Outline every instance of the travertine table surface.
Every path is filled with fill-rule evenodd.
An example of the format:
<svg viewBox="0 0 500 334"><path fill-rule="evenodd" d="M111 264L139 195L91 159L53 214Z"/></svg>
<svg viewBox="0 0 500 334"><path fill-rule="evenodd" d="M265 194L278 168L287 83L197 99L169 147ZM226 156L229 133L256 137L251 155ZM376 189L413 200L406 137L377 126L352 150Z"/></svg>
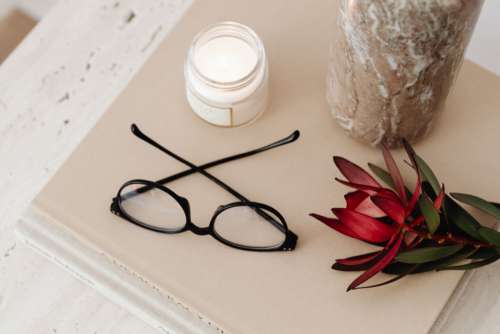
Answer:
<svg viewBox="0 0 500 334"><path fill-rule="evenodd" d="M21 45L0 68L0 298L0 333L154 333L158 332L110 302L53 264L16 241L13 230L18 218L34 197L100 117L191 3L191 0L89 0L85 1L61 0ZM438 330L443 333L500 333L500 264L472 273L465 293L449 307L450 312ZM489 0L486 4L470 49L472 59L500 72L499 48L490 48L492 42L499 46L500 36L491 31L499 30L494 14L500 7L500 3Z"/></svg>

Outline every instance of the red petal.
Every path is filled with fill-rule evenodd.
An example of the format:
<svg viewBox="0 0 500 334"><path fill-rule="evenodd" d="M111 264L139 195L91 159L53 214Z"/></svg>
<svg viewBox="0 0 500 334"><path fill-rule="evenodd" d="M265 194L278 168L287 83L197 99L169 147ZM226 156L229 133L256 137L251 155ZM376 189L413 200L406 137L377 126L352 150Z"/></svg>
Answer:
<svg viewBox="0 0 500 334"><path fill-rule="evenodd" d="M372 267L376 263L378 262L381 257L385 255L385 252L381 251L375 251L377 252L372 252L344 259L337 260L332 266L331 268L335 270L342 271L364 271Z"/></svg>
<svg viewBox="0 0 500 334"><path fill-rule="evenodd" d="M353 210L370 195L366 194L368 193L358 190L356 191L347 193L344 197L346 201L346 205L348 209L352 209Z"/></svg>
<svg viewBox="0 0 500 334"><path fill-rule="evenodd" d="M386 213L377 206L373 202L371 197L367 197L355 210L355 211L366 215L375 218L381 218L386 216Z"/></svg>
<svg viewBox="0 0 500 334"><path fill-rule="evenodd" d="M387 251L392 245L397 238L399 238L400 234L401 233L395 233L386 244L383 249L385 251Z"/></svg>
<svg viewBox="0 0 500 334"><path fill-rule="evenodd" d="M415 189L408 205L406 209L406 217L410 216L414 210L418 202L421 192L421 183L420 172L418 171L418 167L414 167L417 168L417 179Z"/></svg>
<svg viewBox="0 0 500 334"><path fill-rule="evenodd" d="M416 159L416 154L413 148L410 144L406 139L403 139L402 141L404 149L405 149L407 154L411 161L414 168L418 167L417 166Z"/></svg>
<svg viewBox="0 0 500 334"><path fill-rule="evenodd" d="M409 247L410 248L414 248L420 244L420 243L425 239L419 236Z"/></svg>
<svg viewBox="0 0 500 334"><path fill-rule="evenodd" d="M356 256L351 257L342 259L337 259L336 262L341 264L344 265L358 265L366 263L373 259L380 254L380 251L376 251L378 252L374 252Z"/></svg>
<svg viewBox="0 0 500 334"><path fill-rule="evenodd" d="M440 210L441 207L444 199L445 197L445 189L443 184L440 194L437 197L434 202L434 207L438 210Z"/></svg>
<svg viewBox="0 0 500 334"><path fill-rule="evenodd" d="M411 222L409 226L412 227L412 228L421 224L425 221L425 219L423 215L421 215Z"/></svg>
<svg viewBox="0 0 500 334"><path fill-rule="evenodd" d="M398 195L393 191L389 189L385 188L381 188L376 194L376 196L381 197L383 197L391 199L394 201L401 203L401 201Z"/></svg>
<svg viewBox="0 0 500 334"><path fill-rule="evenodd" d="M438 210L440 209L444 200L446 192L445 194L444 184L440 193L436 199L434 201L434 207ZM422 216L417 217L410 225L410 227L414 227L419 225L423 223L425 220L424 216L420 215Z"/></svg>
<svg viewBox="0 0 500 334"><path fill-rule="evenodd" d="M343 184L347 186L355 189L362 190L368 194L370 195L374 195L375 194L382 189L382 188L371 186L355 183L339 179L340 178L335 178L336 181Z"/></svg>
<svg viewBox="0 0 500 334"><path fill-rule="evenodd" d="M386 267L393 260L397 253L401 245L403 237L400 233L399 237L392 247L385 256L381 258L379 262L378 262L372 267L366 271L357 278L351 283L347 289L347 291L354 289L378 273Z"/></svg>
<svg viewBox="0 0 500 334"><path fill-rule="evenodd" d="M334 161L337 167L340 171L350 182L372 186L377 187L382 187L369 173L367 173L364 169L342 157L334 156Z"/></svg>
<svg viewBox="0 0 500 334"><path fill-rule="evenodd" d="M396 201L400 201L399 196L393 191L389 189L381 187L376 187L370 186L354 183L336 178L335 179L336 181L349 187L360 190L370 195L375 195L384 197L388 197L395 200Z"/></svg>
<svg viewBox="0 0 500 334"><path fill-rule="evenodd" d="M370 242L379 243L389 240L396 230L395 228L379 221L373 218L348 209L332 209L335 215L340 219L341 223L351 230L354 234L358 235L360 239Z"/></svg>
<svg viewBox="0 0 500 334"><path fill-rule="evenodd" d="M401 225L404 224L405 218L406 218L405 214L405 210L399 201L394 201L393 199L386 197L372 196L372 201L394 221Z"/></svg>
<svg viewBox="0 0 500 334"><path fill-rule="evenodd" d="M404 237L404 241L405 245L410 246L415 240L418 236L419 235L413 232L409 231L405 233Z"/></svg>
<svg viewBox="0 0 500 334"><path fill-rule="evenodd" d="M310 216L314 217L328 226L341 233L348 236L353 237L351 238L361 239L359 236L346 226L341 223L338 219L325 217L317 214L310 214Z"/></svg>
<svg viewBox="0 0 500 334"><path fill-rule="evenodd" d="M383 144L382 150L385 162L389 172L393 180L396 189L399 195L404 206L406 206L408 201L407 199L405 186L399 169L396 164L392 155L387 147Z"/></svg>
<svg viewBox="0 0 500 334"><path fill-rule="evenodd" d="M369 196L366 192L360 191L359 190L354 192L349 193L344 196L346 200L347 208L366 215L370 216L374 218L381 218L387 215L374 204Z"/></svg>
<svg viewBox="0 0 500 334"><path fill-rule="evenodd" d="M383 282L377 284L369 285L361 287L357 287L357 289L364 289L378 287L392 283L401 279L410 274L418 268L419 264L415 264L408 269L406 270L402 273L394 277Z"/></svg>

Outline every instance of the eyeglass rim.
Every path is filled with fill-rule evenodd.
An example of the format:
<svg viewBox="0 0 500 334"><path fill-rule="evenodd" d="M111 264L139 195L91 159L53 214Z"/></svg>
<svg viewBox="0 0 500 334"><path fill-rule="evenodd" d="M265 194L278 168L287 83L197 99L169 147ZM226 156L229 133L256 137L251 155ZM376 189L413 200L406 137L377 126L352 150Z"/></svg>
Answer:
<svg viewBox="0 0 500 334"><path fill-rule="evenodd" d="M258 251L286 251L294 249L297 239L297 235L288 229L288 226L284 217L278 210L266 204L252 201L238 201L219 206L213 214L209 224L206 228L200 228L191 221L190 207L189 200L179 195L167 187L159 183L153 181L142 179L134 179L126 182L120 187L115 198L112 200L111 211L128 221L138 226L154 232L169 234L178 234L189 230L196 234L208 234L218 241L230 247L243 250ZM274 246L265 247L251 246L236 243L226 239L216 232L214 225L218 216L225 211L232 208L241 206L253 206L270 212L278 218L284 229L282 232L285 236L283 242ZM122 206L122 190L131 185L143 185L163 191L170 195L181 207L185 215L185 222L183 226L177 229L171 229L163 228L145 223L128 214Z"/></svg>
<svg viewBox="0 0 500 334"><path fill-rule="evenodd" d="M272 251L287 250L283 248L289 241L290 233L285 218L275 208L263 203L250 201L244 202L239 200L238 202L234 202L224 205L219 206L214 213L210 222L211 235L219 241L231 247L245 250L260 251ZM250 206L259 208L268 211L276 216L280 221L284 229L282 232L285 237L281 243L271 246L252 246L235 243L225 238L219 234L215 228L217 217L225 211L235 207L241 207L244 206Z"/></svg>
<svg viewBox="0 0 500 334"><path fill-rule="evenodd" d="M126 182L119 189L115 198L113 198L112 211L118 208L119 210L119 214L128 221L143 228L156 232L170 234L177 234L185 231L190 221L190 212L189 201L185 198L179 195L170 189L160 184L153 181L142 179L134 179ZM143 222L127 213L126 209L122 207L122 191L130 185L145 185L165 192L173 198L180 206L184 213L185 219L184 226L177 228L163 228Z"/></svg>

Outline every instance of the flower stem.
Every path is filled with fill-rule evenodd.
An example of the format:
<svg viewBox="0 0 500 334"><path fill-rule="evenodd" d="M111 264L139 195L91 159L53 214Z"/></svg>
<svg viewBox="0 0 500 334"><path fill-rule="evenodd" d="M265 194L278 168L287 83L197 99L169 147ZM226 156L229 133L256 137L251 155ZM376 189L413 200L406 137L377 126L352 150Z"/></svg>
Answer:
<svg viewBox="0 0 500 334"><path fill-rule="evenodd" d="M449 232L445 234L431 234L428 232L418 231L407 225L404 225L403 228L405 230L416 234L423 239L432 240L439 244L450 243L456 244L469 245L475 247L479 247L490 248L494 247L493 245L486 243L481 242L458 236L454 236Z"/></svg>

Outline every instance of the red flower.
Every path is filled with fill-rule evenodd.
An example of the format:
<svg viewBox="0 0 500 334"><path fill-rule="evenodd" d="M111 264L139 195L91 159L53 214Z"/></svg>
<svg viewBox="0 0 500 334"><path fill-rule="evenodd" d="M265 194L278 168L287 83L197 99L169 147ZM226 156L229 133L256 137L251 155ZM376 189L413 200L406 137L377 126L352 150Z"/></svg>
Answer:
<svg viewBox="0 0 500 334"><path fill-rule="evenodd" d="M411 164L417 175L417 182L412 194L406 188L399 170L392 156L387 148L383 146L383 156L393 184L395 191L380 185L372 176L359 166L341 157L334 157L334 162L346 180L335 179L339 182L356 190L345 195L346 208L333 208L332 211L337 218L330 218L315 214L310 215L341 233L354 238L371 243L383 245L382 249L376 252L344 259L337 260L334 264L349 269L356 270L369 264L368 269L349 285L348 290L354 289L381 271L390 264L401 249L405 247L409 248L421 241L418 232L412 230L412 227L423 223L425 219L421 216L415 219L411 218L421 194L421 178L413 149L405 142L406 148ZM444 191L435 202L436 209L440 208L444 195Z"/></svg>

